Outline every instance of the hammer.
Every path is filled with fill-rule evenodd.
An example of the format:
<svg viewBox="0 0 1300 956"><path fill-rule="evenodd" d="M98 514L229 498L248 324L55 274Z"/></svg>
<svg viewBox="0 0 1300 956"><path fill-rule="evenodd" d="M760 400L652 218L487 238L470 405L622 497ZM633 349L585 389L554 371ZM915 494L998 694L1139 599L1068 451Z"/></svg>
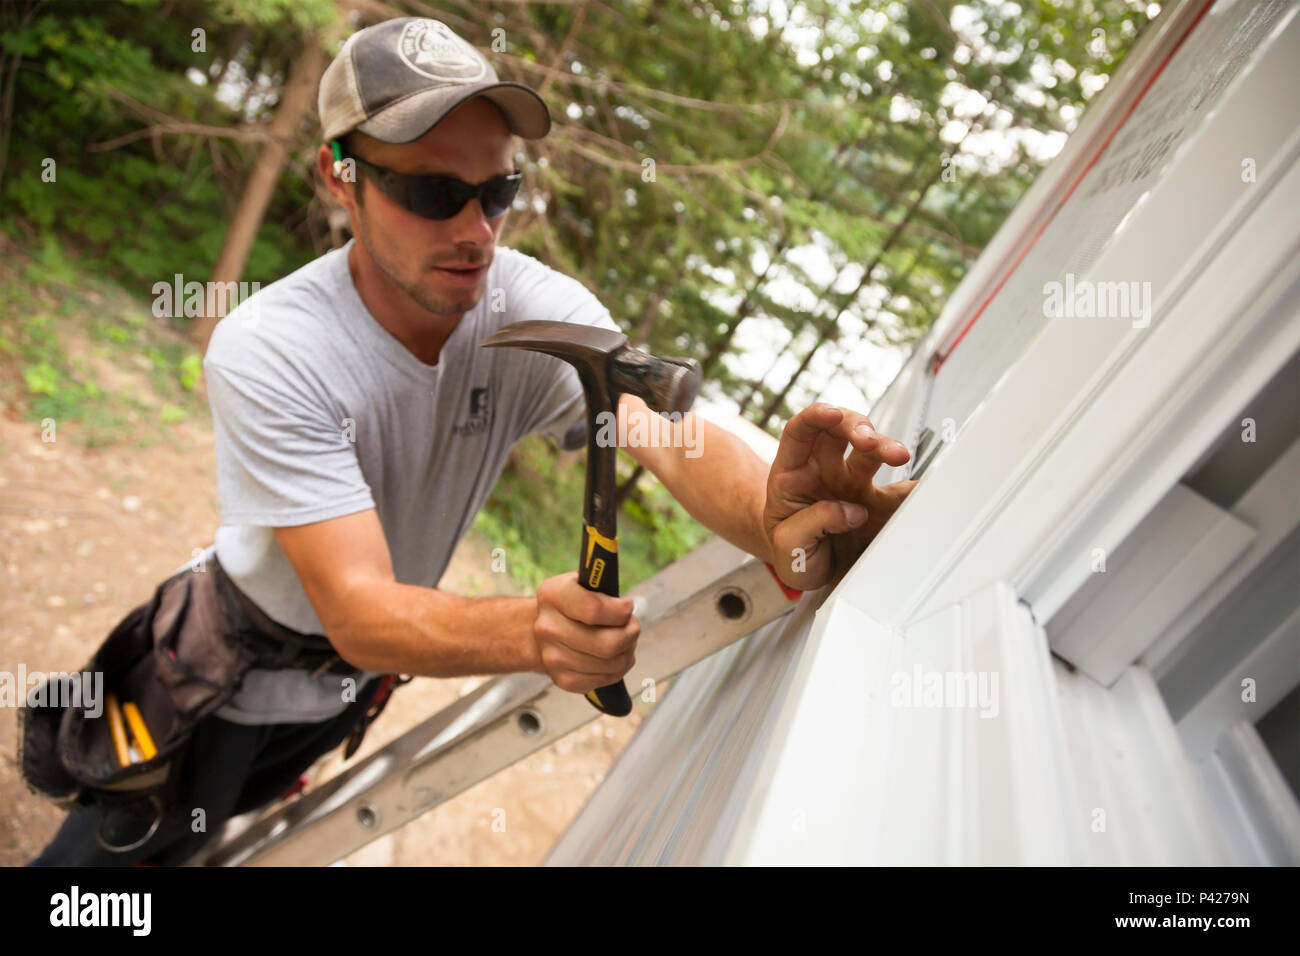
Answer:
<svg viewBox="0 0 1300 956"><path fill-rule="evenodd" d="M657 357L630 345L624 334L597 327L558 321L535 320L519 322L502 329L480 342L483 347L515 347L546 353L569 362L577 371L586 397L588 430L584 520L579 566L579 583L587 590L615 597L620 596L617 559L617 507L615 499L616 445L597 442L600 421L617 423L619 396L626 391L641 398L652 410L662 413L684 413L690 408L699 389L701 375L698 363L691 359ZM630 714L633 704L623 680L584 694L600 712L620 717Z"/></svg>

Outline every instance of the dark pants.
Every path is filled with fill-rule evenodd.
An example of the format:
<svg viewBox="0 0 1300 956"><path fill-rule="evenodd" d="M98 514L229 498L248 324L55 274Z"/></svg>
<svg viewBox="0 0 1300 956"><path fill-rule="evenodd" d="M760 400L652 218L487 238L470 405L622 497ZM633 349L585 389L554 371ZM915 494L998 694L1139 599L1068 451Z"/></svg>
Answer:
<svg viewBox="0 0 1300 956"><path fill-rule="evenodd" d="M319 723L294 723L246 726L210 716L198 722L184 769L184 798L171 820L165 822L148 842L132 852L116 853L105 850L95 838L101 811L81 805L70 812L54 838L29 866L119 866L141 862L176 866L189 858L218 833L228 818L266 806L282 796L316 760L342 743L364 713L380 683L376 680L363 687L356 700L338 717ZM205 832L192 832L195 808L205 811Z"/></svg>

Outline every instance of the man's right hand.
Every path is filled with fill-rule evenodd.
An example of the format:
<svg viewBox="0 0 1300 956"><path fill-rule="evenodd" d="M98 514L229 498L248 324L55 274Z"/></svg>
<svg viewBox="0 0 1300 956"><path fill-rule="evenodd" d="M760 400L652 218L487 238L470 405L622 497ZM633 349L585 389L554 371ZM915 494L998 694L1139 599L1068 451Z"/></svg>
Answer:
<svg viewBox="0 0 1300 956"><path fill-rule="evenodd" d="M580 587L576 570L544 580L537 593L537 612L533 625L533 636L536 643L540 668L563 690L579 693L617 683L635 664L634 650L640 631L640 624L633 614L633 600L624 597L616 598Z"/></svg>

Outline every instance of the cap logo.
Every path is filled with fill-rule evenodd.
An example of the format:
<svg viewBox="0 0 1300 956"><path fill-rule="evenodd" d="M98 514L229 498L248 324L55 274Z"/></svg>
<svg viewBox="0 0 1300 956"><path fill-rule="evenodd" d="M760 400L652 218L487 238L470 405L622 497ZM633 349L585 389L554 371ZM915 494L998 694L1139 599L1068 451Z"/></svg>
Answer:
<svg viewBox="0 0 1300 956"><path fill-rule="evenodd" d="M405 26L398 38L397 51L403 62L414 71L433 80L458 83L476 81L487 73L487 63L475 49L439 21L428 19L416 19Z"/></svg>

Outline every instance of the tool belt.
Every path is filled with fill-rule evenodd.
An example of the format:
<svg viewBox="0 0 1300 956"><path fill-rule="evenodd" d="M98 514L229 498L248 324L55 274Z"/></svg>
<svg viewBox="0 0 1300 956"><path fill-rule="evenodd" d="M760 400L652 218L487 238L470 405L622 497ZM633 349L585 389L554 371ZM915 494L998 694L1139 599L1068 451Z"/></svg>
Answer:
<svg viewBox="0 0 1300 956"><path fill-rule="evenodd" d="M76 675L55 675L33 690L19 713L19 766L28 788L69 809L80 804L103 809L98 838L104 848L122 853L142 846L179 807L183 761L196 724L232 699L249 670L290 668L360 677L361 673L342 660L325 636L302 634L275 622L242 593L213 556L204 571L183 568L159 584L150 600L129 612L104 641L81 673L103 675L100 688ZM139 749L123 767L124 742L121 710L125 710Z"/></svg>

